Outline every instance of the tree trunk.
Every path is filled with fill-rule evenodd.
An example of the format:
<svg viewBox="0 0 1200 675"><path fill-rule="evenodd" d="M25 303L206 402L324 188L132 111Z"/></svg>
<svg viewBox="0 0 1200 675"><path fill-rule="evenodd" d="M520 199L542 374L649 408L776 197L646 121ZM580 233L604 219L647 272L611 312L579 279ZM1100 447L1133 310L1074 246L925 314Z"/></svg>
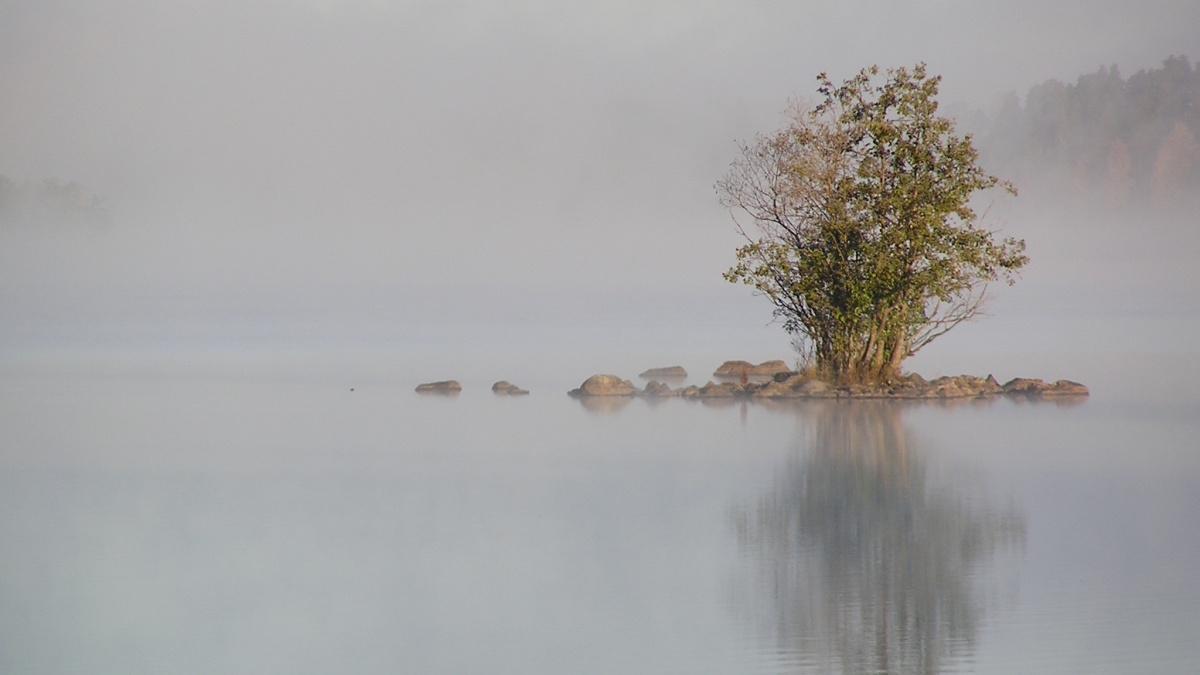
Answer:
<svg viewBox="0 0 1200 675"><path fill-rule="evenodd" d="M900 372L902 362L908 355L909 347L906 326L901 325L898 330L893 344L891 358L887 368L885 379L889 379L898 376Z"/></svg>

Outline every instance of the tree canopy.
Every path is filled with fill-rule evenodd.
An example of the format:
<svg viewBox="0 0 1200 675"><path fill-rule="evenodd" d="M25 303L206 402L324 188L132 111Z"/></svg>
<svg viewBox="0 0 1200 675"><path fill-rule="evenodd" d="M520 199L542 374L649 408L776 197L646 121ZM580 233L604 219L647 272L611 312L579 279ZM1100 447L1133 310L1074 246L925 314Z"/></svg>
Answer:
<svg viewBox="0 0 1200 675"><path fill-rule="evenodd" d="M1015 188L980 169L970 135L956 136L953 120L937 115L939 77L927 75L924 64L887 71L880 83L878 67L866 68L839 86L820 73L818 92L824 99L814 107L792 106L786 127L742 146L740 156L716 187L722 203L733 211L738 230L749 242L736 250L737 264L725 273L726 280L748 284L771 300L786 329L795 335L802 354L827 376L840 381L885 381L899 375L902 361L939 336L979 312L988 281L1013 281L1015 271L1025 264L1024 242L1008 238L998 242L993 232L980 227L970 199L976 192L999 186L1015 194Z"/></svg>

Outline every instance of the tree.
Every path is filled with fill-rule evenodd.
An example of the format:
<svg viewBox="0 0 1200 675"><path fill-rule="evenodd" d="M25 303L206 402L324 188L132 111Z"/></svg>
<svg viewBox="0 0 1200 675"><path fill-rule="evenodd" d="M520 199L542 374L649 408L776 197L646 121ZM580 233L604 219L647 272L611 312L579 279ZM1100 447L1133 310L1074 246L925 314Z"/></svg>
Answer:
<svg viewBox="0 0 1200 675"><path fill-rule="evenodd" d="M804 356L823 374L838 381L884 382L899 375L902 361L939 336L979 313L988 283L1002 278L1012 284L1015 272L1025 264L1024 242L1008 238L997 243L994 232L980 227L970 201L975 192L999 186L1015 195L1015 188L980 169L970 135L956 136L952 120L937 115L938 77L927 76L924 64L887 71L884 83L876 84L878 67L868 68L836 87L824 73L817 77L823 101L811 109L793 105L785 128L741 146L741 155L716 187L722 203L734 212L735 225L749 243L737 249L737 264L725 273L726 280L748 284L769 299ZM753 228L739 220L738 213L749 215Z"/></svg>

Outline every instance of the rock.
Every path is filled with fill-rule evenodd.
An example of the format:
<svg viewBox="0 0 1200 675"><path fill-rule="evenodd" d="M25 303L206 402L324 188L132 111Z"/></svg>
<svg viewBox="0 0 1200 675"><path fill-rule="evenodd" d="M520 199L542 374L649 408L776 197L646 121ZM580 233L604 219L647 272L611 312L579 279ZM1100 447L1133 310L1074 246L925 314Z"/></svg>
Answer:
<svg viewBox="0 0 1200 675"><path fill-rule="evenodd" d="M522 389L506 381L501 380L493 384L492 387L493 392L499 395L525 395L530 394L528 390Z"/></svg>
<svg viewBox="0 0 1200 675"><path fill-rule="evenodd" d="M459 382L451 379L446 381L441 381L421 384L416 387L416 392L421 393L455 394L460 393L462 388Z"/></svg>
<svg viewBox="0 0 1200 675"><path fill-rule="evenodd" d="M757 398L796 398L801 395L799 391L783 382L775 381L771 381L754 391L751 396Z"/></svg>
<svg viewBox="0 0 1200 675"><path fill-rule="evenodd" d="M1019 395L1036 396L1049 387L1043 380L1030 378L1015 378L1003 384L1002 389L1003 393L1010 395Z"/></svg>
<svg viewBox="0 0 1200 675"><path fill-rule="evenodd" d="M694 385L690 385L675 391L675 395L684 398L695 398L699 396L700 388Z"/></svg>
<svg viewBox="0 0 1200 675"><path fill-rule="evenodd" d="M746 361L736 360L738 361L726 361L714 371L713 375L720 377L734 377L739 376L744 373L749 374L754 365Z"/></svg>
<svg viewBox="0 0 1200 675"><path fill-rule="evenodd" d="M705 386L700 388L697 395L701 398L731 398L736 395L743 393L742 387L733 383L725 383L717 384L710 381Z"/></svg>
<svg viewBox="0 0 1200 675"><path fill-rule="evenodd" d="M1002 389L993 377L983 378L971 375L943 376L928 382L918 375L913 374L896 381L887 393L896 397L919 398L976 398L1001 393Z"/></svg>
<svg viewBox="0 0 1200 675"><path fill-rule="evenodd" d="M687 378L687 371L681 366L669 366L649 369L639 374L640 378L650 379L655 378Z"/></svg>
<svg viewBox="0 0 1200 675"><path fill-rule="evenodd" d="M1042 391L1041 395L1047 397L1088 396L1090 393L1086 386L1077 382L1066 380L1058 380L1047 388Z"/></svg>
<svg viewBox="0 0 1200 675"><path fill-rule="evenodd" d="M760 375L773 376L778 373L785 372L791 372L784 361L780 360L767 361L757 365L744 361L725 361L712 375L720 377L737 377L743 374L750 375Z"/></svg>
<svg viewBox="0 0 1200 675"><path fill-rule="evenodd" d="M960 381L956 378L944 376L930 381L924 391L923 396L929 398L956 398L965 397L971 395L970 390L960 386Z"/></svg>
<svg viewBox="0 0 1200 675"><path fill-rule="evenodd" d="M668 385L659 382L655 380L651 380L640 393L642 396L651 397L669 397L675 394Z"/></svg>
<svg viewBox="0 0 1200 675"><path fill-rule="evenodd" d="M1087 387L1077 382L1066 380L1059 380L1050 385L1041 379L1021 378L1014 378L1002 386L1003 393L1010 395L1021 395L1031 397L1062 397L1085 396L1090 395Z"/></svg>
<svg viewBox="0 0 1200 675"><path fill-rule="evenodd" d="M615 375L597 374L584 381L580 388L570 391L569 394L573 396L631 396L638 391L631 382L622 379Z"/></svg>

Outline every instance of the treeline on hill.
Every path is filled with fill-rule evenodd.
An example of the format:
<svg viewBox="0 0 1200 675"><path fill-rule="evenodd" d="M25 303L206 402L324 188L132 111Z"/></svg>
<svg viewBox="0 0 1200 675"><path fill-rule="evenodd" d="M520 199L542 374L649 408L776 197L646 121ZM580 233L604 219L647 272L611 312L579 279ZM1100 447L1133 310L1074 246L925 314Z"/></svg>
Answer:
<svg viewBox="0 0 1200 675"><path fill-rule="evenodd" d="M977 137L989 169L1025 188L1056 177L1066 178L1069 190L1080 192L1099 192L1116 203L1167 203L1184 194L1196 192L1200 184L1200 63L1193 67L1185 56L1170 56L1159 69L1140 71L1124 80L1115 65L1079 77L1075 85L1051 80L1030 88L1023 107L1015 94L1008 94Z"/></svg>
<svg viewBox="0 0 1200 675"><path fill-rule="evenodd" d="M18 183L0 174L0 224L57 222L86 223L104 225L110 221L110 213L103 207L101 198L90 194L82 185L73 181L63 183L53 177L37 182Z"/></svg>

